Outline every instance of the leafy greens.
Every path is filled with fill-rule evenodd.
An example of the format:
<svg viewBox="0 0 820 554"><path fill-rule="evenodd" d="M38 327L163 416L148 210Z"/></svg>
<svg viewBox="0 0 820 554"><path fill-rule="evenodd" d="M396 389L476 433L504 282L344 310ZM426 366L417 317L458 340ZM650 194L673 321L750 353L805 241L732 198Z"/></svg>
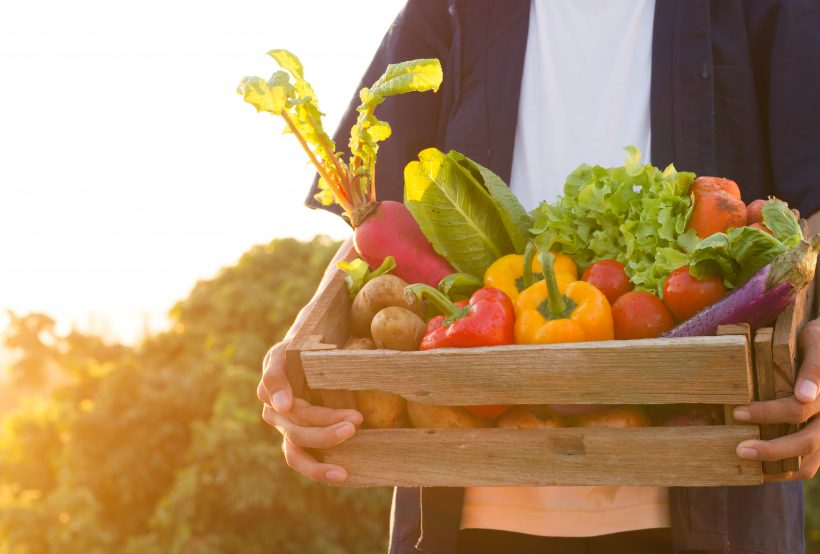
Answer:
<svg viewBox="0 0 820 554"><path fill-rule="evenodd" d="M581 165L567 177L562 196L552 204L543 203L532 213L534 221L533 231L539 246L557 250L570 256L583 268L600 259L614 259L624 264L627 273L636 287L661 294L664 278L673 270L687 263L688 253L698 241L693 231L686 231L686 225L691 212L692 202L687 191L695 175L688 172L677 172L672 164L663 171L649 164L641 164L640 153L633 145L625 149L628 155L624 166L606 169L600 166Z"/></svg>

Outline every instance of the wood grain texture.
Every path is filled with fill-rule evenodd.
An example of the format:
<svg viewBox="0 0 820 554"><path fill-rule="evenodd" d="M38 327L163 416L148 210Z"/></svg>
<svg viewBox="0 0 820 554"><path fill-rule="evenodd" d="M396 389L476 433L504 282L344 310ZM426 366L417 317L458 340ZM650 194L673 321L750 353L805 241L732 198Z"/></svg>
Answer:
<svg viewBox="0 0 820 554"><path fill-rule="evenodd" d="M575 403L622 404L696 403L735 404L748 403L752 398L750 383L750 361L745 337L723 336L523 346L509 346L463 349L443 349L420 352L332 350L302 353L302 365L311 387L362 390L376 389L391 392L419 402L438 405Z"/></svg>
<svg viewBox="0 0 820 554"><path fill-rule="evenodd" d="M755 362L757 387L757 400L775 400L774 365L772 358L772 343L773 329L769 327L760 329L756 332L754 342L755 354L754 358ZM779 424L766 424L759 427L762 440L771 440L780 436ZM771 462L764 462L763 469L765 474L775 475L783 472L781 460L779 460Z"/></svg>
<svg viewBox="0 0 820 554"><path fill-rule="evenodd" d="M797 296L794 301L777 319L775 323L772 344L772 355L774 368L775 398L786 398L792 396L796 376L799 370L800 360L798 342L800 331L811 318L813 313L814 292L815 282L811 281ZM802 463L801 457L782 460L782 467L784 472L799 470ZM779 429L779 435L784 436L798 431L798 426L789 424L780 424Z"/></svg>
<svg viewBox="0 0 820 554"><path fill-rule="evenodd" d="M327 349L344 343L348 337L350 301L347 287L344 279L345 275L343 271L337 269L323 293L310 308L304 322L297 331L286 350L287 369L288 379L291 384L304 382L304 369L302 365L301 352L306 351ZM355 397L351 391L313 391L317 393L325 406L340 408L355 408ZM351 248L344 258L349 261L355 257L355 251ZM308 392L305 387L296 394L306 399Z"/></svg>
<svg viewBox="0 0 820 554"><path fill-rule="evenodd" d="M717 327L716 332L717 336L727 336L732 335L745 337L746 345L747 360L753 361L751 341L751 329L749 324L745 323L735 324L721 325ZM724 421L726 425L731 425L735 424L733 412L736 405L727 403L724 407ZM750 399L754 397L754 380L752 363L748 364L747 379Z"/></svg>
<svg viewBox="0 0 820 554"><path fill-rule="evenodd" d="M510 486L599 485L692 486L754 485L762 482L762 463L737 458L735 446L743 440L759 438L756 426L710 426L706 427L658 427L615 429L599 428L503 429L450 430L446 429L404 429L364 430L335 448L323 451L325 462L344 466L350 474L345 486Z"/></svg>

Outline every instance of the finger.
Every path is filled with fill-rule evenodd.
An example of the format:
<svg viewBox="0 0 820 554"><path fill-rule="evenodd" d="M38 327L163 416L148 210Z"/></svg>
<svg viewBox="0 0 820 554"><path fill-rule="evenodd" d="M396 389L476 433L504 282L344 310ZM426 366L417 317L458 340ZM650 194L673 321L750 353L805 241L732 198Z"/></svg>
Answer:
<svg viewBox="0 0 820 554"><path fill-rule="evenodd" d="M348 421L357 426L362 424L363 420L362 414L356 410L348 409L336 409L312 405L303 399L295 397L292 409L287 415L293 422L303 426L324 427L336 424L342 421Z"/></svg>
<svg viewBox="0 0 820 554"><path fill-rule="evenodd" d="M800 456L807 457L814 455L820 447L820 420L814 420L798 432L769 441L754 440L744 441L739 444L736 451L741 458L763 461L773 461Z"/></svg>
<svg viewBox="0 0 820 554"><path fill-rule="evenodd" d="M792 396L776 400L757 401L745 406L736 407L733 412L734 418L739 421L763 424L768 423L785 423L798 424L806 421L820 411L820 400L810 403L802 403Z"/></svg>
<svg viewBox="0 0 820 554"><path fill-rule="evenodd" d="M263 362L263 375L257 390L258 396L263 403L273 407L277 411L281 413L287 412L292 407L292 390L287 378L285 353L288 343L284 341L275 345L268 351Z"/></svg>
<svg viewBox="0 0 820 554"><path fill-rule="evenodd" d="M296 445L304 448L323 449L332 448L355 434L356 428L354 424L348 421L344 421L327 427L305 427L292 422L287 416L278 413L268 406L264 406L262 416L264 421L273 426L289 440Z"/></svg>
<svg viewBox="0 0 820 554"><path fill-rule="evenodd" d="M816 400L820 391L820 320L815 320L808 323L800 333L800 347L804 358L797 375L795 387L795 395L799 401L806 403L812 402Z"/></svg>
<svg viewBox="0 0 820 554"><path fill-rule="evenodd" d="M820 448L818 450L802 459L801 466L799 470L795 472L793 478L797 480L806 480L813 479L820 467Z"/></svg>
<svg viewBox="0 0 820 554"><path fill-rule="evenodd" d="M283 441L283 450L286 462L292 469L305 476L316 481L335 482L344 482L347 478L347 473L345 469L339 466L328 464L318 462L304 450L286 438Z"/></svg>

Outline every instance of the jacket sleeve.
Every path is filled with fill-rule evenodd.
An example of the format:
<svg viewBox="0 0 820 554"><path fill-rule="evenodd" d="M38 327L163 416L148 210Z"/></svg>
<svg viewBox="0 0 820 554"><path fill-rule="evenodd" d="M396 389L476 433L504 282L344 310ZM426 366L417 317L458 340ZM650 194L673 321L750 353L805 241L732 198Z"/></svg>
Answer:
<svg viewBox="0 0 820 554"><path fill-rule="evenodd" d="M436 145L442 101L448 87L447 59L449 55L452 35L450 14L446 0L409 0L388 30L363 77L333 136L337 150L349 154L348 143L351 129L357 117L356 107L360 104L358 91L374 82L384 71L388 64L421 58L438 58L443 65L444 81L438 92L411 93L387 98L376 110L376 116L389 123L392 129L392 136L380 144L377 161L376 190L378 200L403 200L403 171L406 164L415 158L419 150ZM309 207L326 209L339 213L338 205L322 206L313 198L318 191L318 175L305 202Z"/></svg>
<svg viewBox="0 0 820 554"><path fill-rule="evenodd" d="M751 45L757 80L768 129L769 146L775 195L797 208L805 218L820 209L820 3L815 0L762 0L748 3L747 25L751 32Z"/></svg>

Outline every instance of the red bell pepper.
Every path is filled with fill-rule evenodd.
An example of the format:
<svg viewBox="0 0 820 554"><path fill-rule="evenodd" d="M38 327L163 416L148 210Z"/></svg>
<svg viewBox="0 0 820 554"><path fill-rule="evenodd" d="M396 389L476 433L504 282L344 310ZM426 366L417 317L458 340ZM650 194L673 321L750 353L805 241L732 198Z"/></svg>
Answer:
<svg viewBox="0 0 820 554"><path fill-rule="evenodd" d="M427 324L425 334L420 345L420 350L427 350L439 348L457 348L508 345L514 343L514 333L515 311L512 302L505 292L491 287L485 287L476 291L467 302L453 303L441 292L427 285L417 284L406 287L405 291L408 301L425 298L442 314L431 319ZM467 410L480 417L495 418L507 410L509 406L493 405L485 406L466 406Z"/></svg>

